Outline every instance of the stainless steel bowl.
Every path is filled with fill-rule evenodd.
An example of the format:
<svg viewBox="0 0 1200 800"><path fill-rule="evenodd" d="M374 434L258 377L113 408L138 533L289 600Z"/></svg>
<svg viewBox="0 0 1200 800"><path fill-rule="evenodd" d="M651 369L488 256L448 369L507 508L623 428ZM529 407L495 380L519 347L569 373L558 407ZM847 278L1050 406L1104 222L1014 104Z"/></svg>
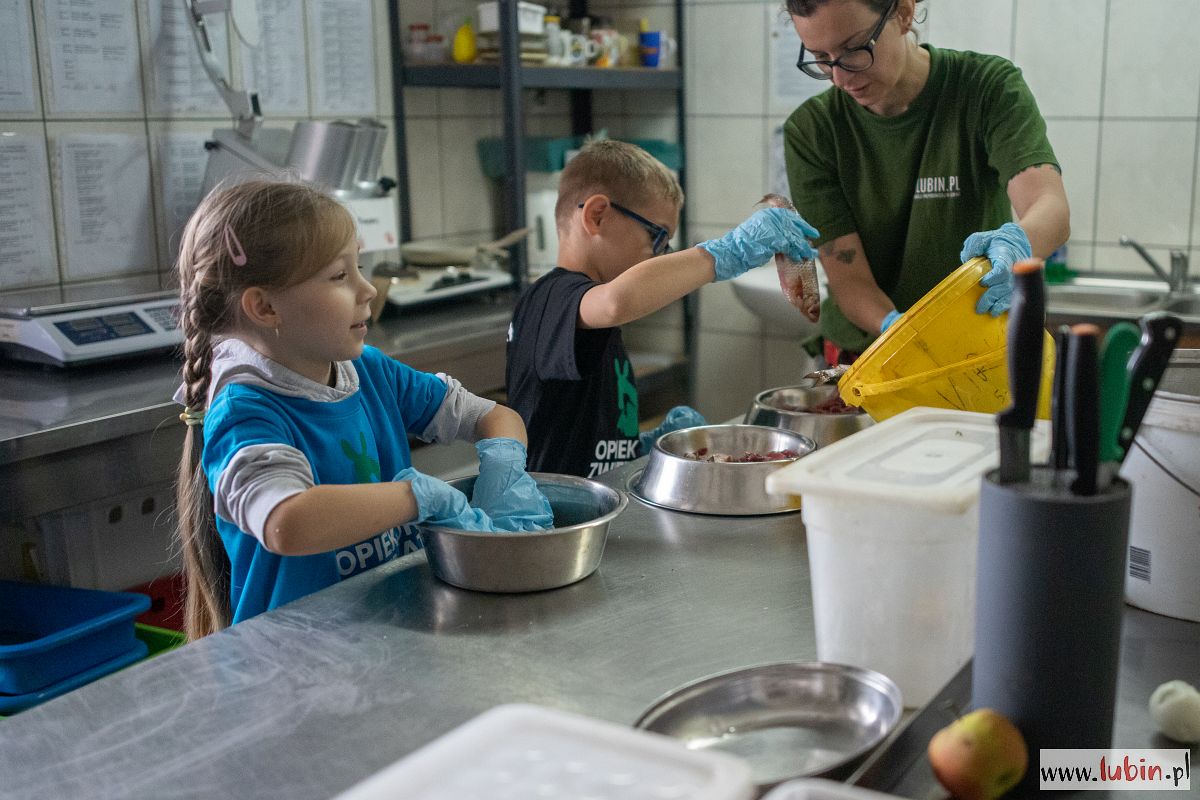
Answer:
<svg viewBox="0 0 1200 800"><path fill-rule="evenodd" d="M761 791L795 777L844 775L888 734L902 718L902 701L899 689L888 677L870 670L825 662L786 661L744 668L703 678L675 690L660 698L634 723L634 727L682 739L691 750L712 748L747 759Z"/></svg>
<svg viewBox="0 0 1200 800"><path fill-rule="evenodd" d="M530 473L549 502L554 514L554 529L533 532L473 532L423 524L421 531L429 564L435 576L447 583L469 590L504 593L530 592L556 588L579 581L591 574L600 564L610 522L623 511L629 500L621 492L588 479L558 474ZM477 475L448 481L470 498Z"/></svg>
<svg viewBox="0 0 1200 800"><path fill-rule="evenodd" d="M788 410L780 405L806 408L824 401L837 394L837 386L833 384L817 386L811 379L798 385L773 388L759 393L755 398L745 417L746 424L783 428L800 433L813 439L820 448L853 434L873 424L873 419L859 408L855 413L833 414L824 414Z"/></svg>
<svg viewBox="0 0 1200 800"><path fill-rule="evenodd" d="M747 463L715 463L686 458L685 454L707 447L709 451L739 455L748 452L764 453L789 449L805 455L817 448L811 438L783 429L749 425L726 424L694 427L671 432L660 437L651 450L644 469L631 480L630 491L645 502L670 509L705 514L741 516L788 512L799 508L799 498L769 495L765 488L766 475L791 463L796 459Z"/></svg>

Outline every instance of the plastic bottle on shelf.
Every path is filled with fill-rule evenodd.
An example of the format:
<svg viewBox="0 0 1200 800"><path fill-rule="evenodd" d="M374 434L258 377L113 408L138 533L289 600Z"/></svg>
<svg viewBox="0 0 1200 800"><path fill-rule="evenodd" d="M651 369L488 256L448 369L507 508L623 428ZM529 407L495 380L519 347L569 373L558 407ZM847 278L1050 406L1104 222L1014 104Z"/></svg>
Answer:
<svg viewBox="0 0 1200 800"><path fill-rule="evenodd" d="M545 15L544 20L546 41L547 45L547 65L561 65L565 63L563 42L561 35L561 24L560 17L553 15Z"/></svg>
<svg viewBox="0 0 1200 800"><path fill-rule="evenodd" d="M476 59L478 53L476 37L469 16L456 31L454 37L452 45L452 57L455 62L461 64L473 63Z"/></svg>

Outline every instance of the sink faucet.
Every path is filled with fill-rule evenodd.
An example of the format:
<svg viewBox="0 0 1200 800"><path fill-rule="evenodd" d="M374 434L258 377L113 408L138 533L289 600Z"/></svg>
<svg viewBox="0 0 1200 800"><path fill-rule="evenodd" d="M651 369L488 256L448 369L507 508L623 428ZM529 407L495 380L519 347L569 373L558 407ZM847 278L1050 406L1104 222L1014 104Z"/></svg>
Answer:
<svg viewBox="0 0 1200 800"><path fill-rule="evenodd" d="M1185 291L1188 281L1188 256L1184 251L1176 249L1170 250L1170 269L1169 273L1153 258L1139 242L1123 234L1119 240L1119 245L1133 248L1150 267L1159 278L1167 283L1172 293L1179 293Z"/></svg>

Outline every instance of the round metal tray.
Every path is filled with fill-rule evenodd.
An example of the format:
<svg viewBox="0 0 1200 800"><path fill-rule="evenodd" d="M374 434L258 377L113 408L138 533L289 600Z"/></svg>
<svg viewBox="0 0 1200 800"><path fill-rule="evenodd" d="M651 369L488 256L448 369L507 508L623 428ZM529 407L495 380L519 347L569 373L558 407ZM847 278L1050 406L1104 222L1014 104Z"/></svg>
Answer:
<svg viewBox="0 0 1200 800"><path fill-rule="evenodd" d="M888 677L870 670L825 662L788 661L754 666L706 677L683 686L660 698L634 723L634 727L675 737L685 742L691 750L714 749L742 757L750 763L754 779L762 791L790 778L813 776L843 776L889 734L901 719L903 708L900 691Z"/></svg>

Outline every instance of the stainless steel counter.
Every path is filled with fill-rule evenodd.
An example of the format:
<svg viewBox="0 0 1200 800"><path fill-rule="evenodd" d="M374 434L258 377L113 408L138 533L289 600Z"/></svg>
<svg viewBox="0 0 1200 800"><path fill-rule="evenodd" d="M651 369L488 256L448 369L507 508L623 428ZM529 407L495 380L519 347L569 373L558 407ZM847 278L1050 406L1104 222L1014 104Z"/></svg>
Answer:
<svg viewBox="0 0 1200 800"><path fill-rule="evenodd" d="M476 594L451 587L433 579L422 553L414 554L0 723L0 795L20 797L328 797L497 703L522 701L576 711L627 724L661 694L693 678L750 663L815 657L805 544L798 514L752 518L700 517L664 512L634 501L613 524L599 571L581 582L556 591L512 596ZM610 472L609 481L620 481L627 471Z"/></svg>
<svg viewBox="0 0 1200 800"><path fill-rule="evenodd" d="M158 355L66 370L0 361L0 499L0 526L30 529L39 516L158 487L168 493L176 471L185 428L177 420L179 408L170 400L179 382L179 364L171 355ZM493 297L472 297L450 304L411 310L389 308L369 332L367 342L420 370L449 372L474 391L485 393L504 387L505 335L513 306L510 292ZM0 536L0 574L11 573L23 562L17 538Z"/></svg>
<svg viewBox="0 0 1200 800"><path fill-rule="evenodd" d="M133 668L0 723L0 795L18 797L160 798L210 796L327 798L497 703L532 702L629 724L659 695L700 676L749 664L815 657L808 563L800 514L748 518L706 517L659 510L634 500L613 525L598 573L561 590L525 595L483 595L459 590L434 580L420 552ZM1200 626L1128 610L1117 742L1121 747L1159 747L1140 714L1146 686L1171 677L1187 677L1200 663ZM605 475L604 481L620 487L640 462Z"/></svg>
<svg viewBox="0 0 1200 800"><path fill-rule="evenodd" d="M149 431L166 421L173 421L178 412L171 400L179 379L179 362L170 355L159 355L63 370L0 360L0 466ZM486 392L503 385L504 337L512 309L512 299L506 292L499 301L473 297L453 304L409 311L389 307L368 334L367 342L419 369L453 372L466 385Z"/></svg>

